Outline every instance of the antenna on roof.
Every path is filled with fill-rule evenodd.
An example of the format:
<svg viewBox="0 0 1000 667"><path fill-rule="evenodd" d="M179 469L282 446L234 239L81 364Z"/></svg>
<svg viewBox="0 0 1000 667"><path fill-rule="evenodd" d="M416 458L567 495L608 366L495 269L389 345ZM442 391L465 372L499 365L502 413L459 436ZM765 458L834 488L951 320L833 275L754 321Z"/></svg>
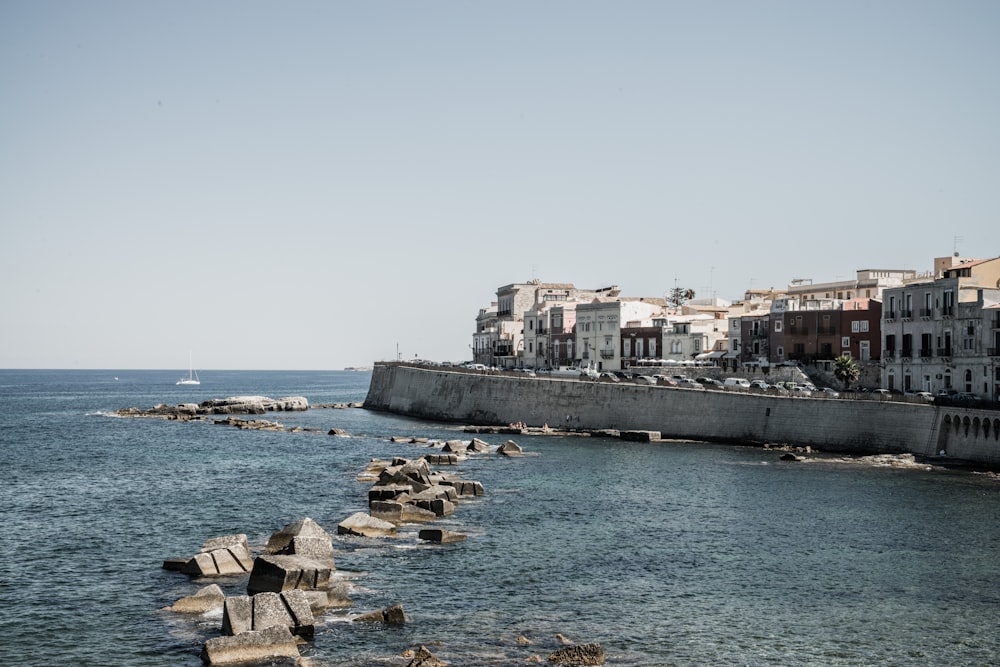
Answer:
<svg viewBox="0 0 1000 667"><path fill-rule="evenodd" d="M956 258L959 254L957 246L960 241L964 240L962 236L957 235L953 237L953 253Z"/></svg>

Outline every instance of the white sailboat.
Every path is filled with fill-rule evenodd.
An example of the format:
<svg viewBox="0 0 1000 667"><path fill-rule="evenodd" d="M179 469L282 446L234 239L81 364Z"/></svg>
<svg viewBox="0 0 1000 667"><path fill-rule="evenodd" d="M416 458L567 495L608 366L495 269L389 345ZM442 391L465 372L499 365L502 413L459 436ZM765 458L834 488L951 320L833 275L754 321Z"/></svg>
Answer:
<svg viewBox="0 0 1000 667"><path fill-rule="evenodd" d="M200 381L196 373L193 368L193 358L189 363L189 375L185 378L183 377L176 382L177 385L200 385Z"/></svg>

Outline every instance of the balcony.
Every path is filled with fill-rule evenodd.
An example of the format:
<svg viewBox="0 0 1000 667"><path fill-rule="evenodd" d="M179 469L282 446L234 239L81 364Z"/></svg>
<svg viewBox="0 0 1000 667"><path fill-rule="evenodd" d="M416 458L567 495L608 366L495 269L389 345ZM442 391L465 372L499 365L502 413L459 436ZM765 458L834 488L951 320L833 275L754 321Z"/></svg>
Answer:
<svg viewBox="0 0 1000 667"><path fill-rule="evenodd" d="M987 356L996 357L1000 356L1000 348L988 348L987 351Z"/></svg>
<svg viewBox="0 0 1000 667"><path fill-rule="evenodd" d="M836 327L830 326L817 326L817 331L816 329L818 335L832 335L836 333Z"/></svg>
<svg viewBox="0 0 1000 667"><path fill-rule="evenodd" d="M802 327L793 325L787 328L787 335L809 335L809 327Z"/></svg>
<svg viewBox="0 0 1000 667"><path fill-rule="evenodd" d="M921 348L919 351L919 356L922 358L932 358L932 350L928 348Z"/></svg>
<svg viewBox="0 0 1000 667"><path fill-rule="evenodd" d="M600 350L600 355L602 359L613 359L615 355L613 350L615 349L607 348Z"/></svg>
<svg viewBox="0 0 1000 667"><path fill-rule="evenodd" d="M919 311L919 316L923 318L929 318L933 316L933 309L929 308L920 308Z"/></svg>
<svg viewBox="0 0 1000 667"><path fill-rule="evenodd" d="M942 317L954 317L954 306L944 306L941 310Z"/></svg>
<svg viewBox="0 0 1000 667"><path fill-rule="evenodd" d="M886 359L891 359L895 358L896 354L896 349L887 349L883 351L882 356Z"/></svg>
<svg viewBox="0 0 1000 667"><path fill-rule="evenodd" d="M897 314L896 311L895 311L889 310L891 311L885 311L884 315L884 319L888 320L892 320L896 319Z"/></svg>
<svg viewBox="0 0 1000 667"><path fill-rule="evenodd" d="M952 351L950 347L944 348L937 348L937 357L952 357Z"/></svg>
<svg viewBox="0 0 1000 667"><path fill-rule="evenodd" d="M496 356L513 356L514 352L512 344L505 344L499 343L495 345L495 350L494 352Z"/></svg>
<svg viewBox="0 0 1000 667"><path fill-rule="evenodd" d="M904 310L900 310L900 317L903 319L912 319L913 313L912 309L908 309Z"/></svg>
<svg viewBox="0 0 1000 667"><path fill-rule="evenodd" d="M908 359L912 358L912 349L906 348L905 348L900 352L900 357L904 359Z"/></svg>

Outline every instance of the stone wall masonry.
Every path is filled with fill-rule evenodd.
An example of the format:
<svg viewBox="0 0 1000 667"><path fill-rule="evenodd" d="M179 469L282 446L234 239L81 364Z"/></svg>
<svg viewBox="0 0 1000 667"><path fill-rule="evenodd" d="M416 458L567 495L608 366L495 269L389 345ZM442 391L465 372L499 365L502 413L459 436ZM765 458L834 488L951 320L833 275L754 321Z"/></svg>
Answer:
<svg viewBox="0 0 1000 667"><path fill-rule="evenodd" d="M536 426L546 424L553 428L590 430L603 429L659 431L663 438L738 443L775 443L808 446L828 451L865 453L910 453L926 457L941 455L970 462L1000 466L1000 414L990 411L888 401L773 396L753 393L693 390L628 383L607 383L573 379L461 373L441 369L389 363L375 365L365 407L415 417L471 424L505 424L520 422Z"/></svg>

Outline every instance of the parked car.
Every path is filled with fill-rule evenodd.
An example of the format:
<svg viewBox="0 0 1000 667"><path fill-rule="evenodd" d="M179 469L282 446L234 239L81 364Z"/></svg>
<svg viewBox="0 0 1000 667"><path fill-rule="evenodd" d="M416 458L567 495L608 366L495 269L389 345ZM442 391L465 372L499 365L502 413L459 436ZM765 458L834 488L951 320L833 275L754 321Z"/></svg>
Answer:
<svg viewBox="0 0 1000 667"><path fill-rule="evenodd" d="M887 389L878 388L880 389L874 389L870 392L874 395L878 396L883 399L887 399L891 396L891 392Z"/></svg>
<svg viewBox="0 0 1000 667"><path fill-rule="evenodd" d="M705 388L703 385L694 380L687 378L677 381L677 387L691 389L704 390Z"/></svg>
<svg viewBox="0 0 1000 667"><path fill-rule="evenodd" d="M610 372L601 372L598 377L598 381L607 382L612 382L616 383L620 381L618 377L614 373Z"/></svg>
<svg viewBox="0 0 1000 667"><path fill-rule="evenodd" d="M748 379L731 377L724 379L723 386L730 389L735 389L742 390L749 389L750 383Z"/></svg>
<svg viewBox="0 0 1000 667"><path fill-rule="evenodd" d="M699 377L694 380L699 383L706 388L714 388L722 386L722 382L716 379L707 377Z"/></svg>
<svg viewBox="0 0 1000 667"><path fill-rule="evenodd" d="M754 380L750 382L749 389L754 390L765 391L769 389L770 385L762 380Z"/></svg>
<svg viewBox="0 0 1000 667"><path fill-rule="evenodd" d="M841 395L837 391L833 389L828 387L821 388L818 392L825 397L832 398L837 398Z"/></svg>
<svg viewBox="0 0 1000 667"><path fill-rule="evenodd" d="M657 380L651 376L641 375L637 375L633 376L632 381L641 384L657 385Z"/></svg>
<svg viewBox="0 0 1000 667"><path fill-rule="evenodd" d="M796 385L789 389L789 393L793 396L811 396L812 392L806 386L802 385Z"/></svg>

